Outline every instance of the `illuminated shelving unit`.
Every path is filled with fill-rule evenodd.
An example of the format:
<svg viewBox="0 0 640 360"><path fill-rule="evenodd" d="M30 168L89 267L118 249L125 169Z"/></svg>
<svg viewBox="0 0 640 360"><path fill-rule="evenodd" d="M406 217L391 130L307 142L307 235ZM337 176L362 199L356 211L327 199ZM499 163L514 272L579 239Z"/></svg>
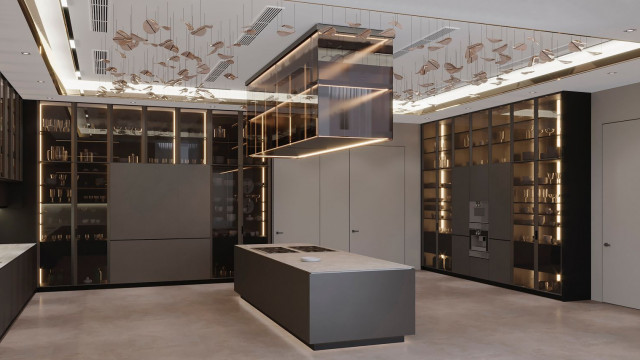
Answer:
<svg viewBox="0 0 640 360"><path fill-rule="evenodd" d="M233 245L240 243L268 243L270 233L269 168L270 162L266 159L246 158L247 141L245 135L246 116L244 112L77 103L39 102L38 163L38 225L39 287L76 286L92 286L110 283L109 255L110 251L108 216L110 192L109 177L111 164L122 163L126 166L171 165L207 166L211 168L211 191L212 278L229 278L233 276Z"/></svg>
<svg viewBox="0 0 640 360"><path fill-rule="evenodd" d="M588 225L590 216L590 95L581 93L562 92L472 113L423 125L423 268L439 271L564 300L590 299L590 229ZM450 245L446 205L446 193L455 198L460 195L468 201L477 196L478 186L486 186L489 214L489 257L486 261L475 259L469 260L467 243L469 239L464 224L468 220L464 203L450 214L453 223L463 224L454 232L454 245ZM455 180L451 190L446 190L449 169L447 161L450 151L440 137L443 127L452 132L454 171L465 169L468 179L465 186L457 186ZM445 198L437 194L437 206L429 207L434 194L431 188L435 182ZM434 230L433 213L426 209L435 209L437 222Z"/></svg>

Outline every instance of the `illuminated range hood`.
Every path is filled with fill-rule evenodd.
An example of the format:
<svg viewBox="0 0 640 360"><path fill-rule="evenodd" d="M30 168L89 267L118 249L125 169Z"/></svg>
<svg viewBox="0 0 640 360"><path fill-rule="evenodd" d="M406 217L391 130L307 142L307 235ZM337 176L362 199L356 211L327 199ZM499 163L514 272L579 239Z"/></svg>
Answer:
<svg viewBox="0 0 640 360"><path fill-rule="evenodd" d="M253 157L278 157L301 158L389 140L393 137L392 97L393 63L393 39L380 35L381 31L365 29L318 24L309 31L246 82L249 97L247 107L247 122L248 154Z"/></svg>

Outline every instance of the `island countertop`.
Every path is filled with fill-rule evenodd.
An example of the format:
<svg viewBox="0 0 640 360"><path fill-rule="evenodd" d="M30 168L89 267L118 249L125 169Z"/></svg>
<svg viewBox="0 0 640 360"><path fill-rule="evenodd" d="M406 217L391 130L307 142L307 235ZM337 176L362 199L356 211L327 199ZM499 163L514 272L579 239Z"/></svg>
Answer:
<svg viewBox="0 0 640 360"><path fill-rule="evenodd" d="M14 259L18 257L36 244L27 243L29 244L0 244L0 269L6 265Z"/></svg>
<svg viewBox="0 0 640 360"><path fill-rule="evenodd" d="M294 246L318 246L316 245L301 243L288 243L284 244L237 245L237 247L242 248L301 270L311 273L353 272L360 271L401 270L413 269L412 267L405 265L346 252L319 246L334 251L322 252L303 252L298 250L294 253L276 253L270 254L258 250L255 248L274 247L281 247L288 248ZM305 262L301 261L301 257L315 257L321 260L317 262Z"/></svg>

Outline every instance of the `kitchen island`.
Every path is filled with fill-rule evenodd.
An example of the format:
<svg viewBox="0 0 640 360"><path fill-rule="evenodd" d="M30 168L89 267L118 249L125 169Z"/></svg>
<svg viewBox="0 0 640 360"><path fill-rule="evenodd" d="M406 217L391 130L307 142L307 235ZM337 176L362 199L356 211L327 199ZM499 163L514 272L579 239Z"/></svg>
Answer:
<svg viewBox="0 0 640 360"><path fill-rule="evenodd" d="M415 273L413 267L359 255L305 244L272 244L268 245L236 245L235 250L235 290L241 297L314 350L397 342L404 342L404 336L415 334Z"/></svg>
<svg viewBox="0 0 640 360"><path fill-rule="evenodd" d="M18 315L34 293L36 288L36 244L0 244L0 340L13 321Z"/></svg>

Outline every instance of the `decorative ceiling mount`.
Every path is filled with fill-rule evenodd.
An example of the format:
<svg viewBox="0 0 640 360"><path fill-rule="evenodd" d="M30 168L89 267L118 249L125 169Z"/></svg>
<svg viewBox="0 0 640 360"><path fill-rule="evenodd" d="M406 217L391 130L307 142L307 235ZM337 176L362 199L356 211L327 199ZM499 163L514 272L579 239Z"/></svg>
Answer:
<svg viewBox="0 0 640 360"><path fill-rule="evenodd" d="M253 157L271 157L302 158L389 140L393 137L392 97L393 65L393 38L383 35L381 30L318 24L301 37L292 45L246 82L250 96L248 104L248 154Z"/></svg>

